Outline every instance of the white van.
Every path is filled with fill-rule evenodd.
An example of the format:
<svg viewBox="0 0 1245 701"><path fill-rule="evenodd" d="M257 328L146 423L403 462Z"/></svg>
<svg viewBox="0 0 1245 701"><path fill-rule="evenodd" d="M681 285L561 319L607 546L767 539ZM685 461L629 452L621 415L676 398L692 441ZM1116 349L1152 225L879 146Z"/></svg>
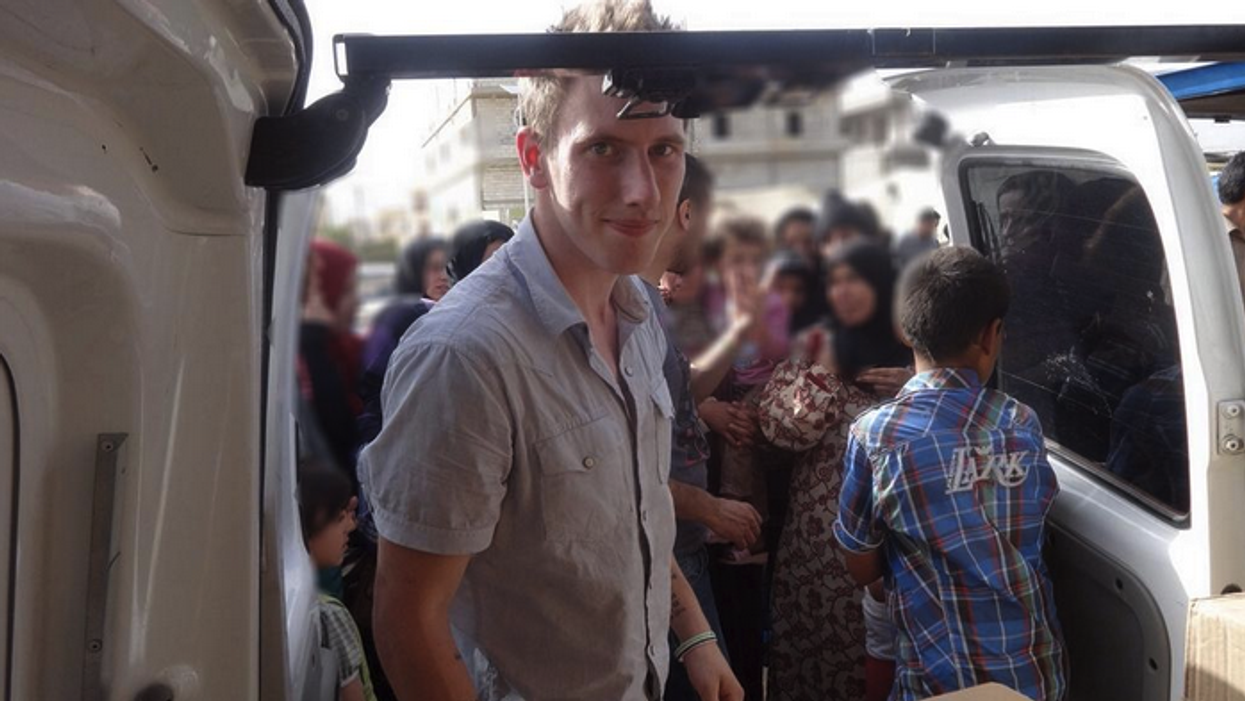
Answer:
<svg viewBox="0 0 1245 701"><path fill-rule="evenodd" d="M303 110L311 31L299 0L27 2L0 1L0 486L0 679L6 699L295 700L332 698L334 669L320 649L313 576L300 538L293 480L298 428L293 377L300 282L311 223L306 195L285 191L319 185L349 169L395 78L487 75L547 67L609 69L618 89L676 96L689 74L703 109L740 105L786 89L819 88L869 66L929 68L894 79L894 86L942 115L950 128L933 133L953 236L1005 261L1018 292L998 384L1040 409L1063 487L1051 549L1058 604L1073 659L1072 696L1077 699L1180 699L1186 604L1245 584L1245 318L1229 248L1199 148L1178 105L1151 76L1115 63L1129 55L1231 59L1245 56L1245 28L864 31L586 37L343 38L340 45L345 90Z"/></svg>

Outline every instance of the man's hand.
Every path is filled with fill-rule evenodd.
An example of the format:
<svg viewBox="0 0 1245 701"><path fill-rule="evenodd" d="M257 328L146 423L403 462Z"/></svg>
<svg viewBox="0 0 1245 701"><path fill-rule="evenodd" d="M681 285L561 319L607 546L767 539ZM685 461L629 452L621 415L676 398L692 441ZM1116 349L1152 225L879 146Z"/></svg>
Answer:
<svg viewBox="0 0 1245 701"><path fill-rule="evenodd" d="M871 368L858 373L856 377L856 383L870 387L874 393L881 397L895 397L914 373L908 368Z"/></svg>
<svg viewBox="0 0 1245 701"><path fill-rule="evenodd" d="M743 701L744 691L715 642L694 648L685 655L683 662L690 681L701 701Z"/></svg>
<svg viewBox="0 0 1245 701"><path fill-rule="evenodd" d="M762 518L752 505L746 502L723 498L715 498L713 508L705 525L718 536L729 541L741 550L747 550L761 535Z"/></svg>
<svg viewBox="0 0 1245 701"><path fill-rule="evenodd" d="M758 429L755 413L733 403L708 400L698 407L698 413L712 431L719 434L733 447L744 447L753 443Z"/></svg>

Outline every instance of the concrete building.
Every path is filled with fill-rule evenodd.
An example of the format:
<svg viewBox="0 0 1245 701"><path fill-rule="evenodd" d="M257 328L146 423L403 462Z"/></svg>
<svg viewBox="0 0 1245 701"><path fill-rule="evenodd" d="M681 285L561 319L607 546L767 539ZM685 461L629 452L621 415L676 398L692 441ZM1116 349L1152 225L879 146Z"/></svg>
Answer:
<svg viewBox="0 0 1245 701"><path fill-rule="evenodd" d="M517 99L514 92L516 82L512 79L456 81L448 114L433 130L422 146L417 161L418 182L423 185L414 195L417 228L425 234L449 235L460 223L480 217L512 223L522 217L524 210L524 180L516 158L514 145Z"/></svg>
<svg viewBox="0 0 1245 701"><path fill-rule="evenodd" d="M841 133L837 93L827 93L805 105L788 107L762 107L702 116L693 126L693 150L709 167L717 180L719 205L722 211L739 211L773 220L791 205L815 205L827 189L841 187L841 156L848 145Z"/></svg>
<svg viewBox="0 0 1245 701"><path fill-rule="evenodd" d="M897 236L911 228L921 208L932 206L946 214L930 150L911 139L920 117L909 96L891 91L877 75L871 73L850 81L840 93L839 109L843 135L849 144L843 154L841 190L850 199L864 199L872 204L885 224L894 228Z"/></svg>

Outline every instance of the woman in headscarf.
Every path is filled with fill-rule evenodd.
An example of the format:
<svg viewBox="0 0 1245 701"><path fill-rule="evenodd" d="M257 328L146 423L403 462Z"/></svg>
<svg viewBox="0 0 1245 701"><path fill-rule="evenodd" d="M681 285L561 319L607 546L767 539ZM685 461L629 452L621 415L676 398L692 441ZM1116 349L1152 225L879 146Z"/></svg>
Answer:
<svg viewBox="0 0 1245 701"><path fill-rule="evenodd" d="M911 352L898 340L891 313L895 279L888 250L869 240L844 243L826 263L829 318L797 339L792 357L778 368L765 389L760 406L761 432L776 446L798 453L791 483L789 508L774 565L771 611L770 698L782 701L865 698L865 624L859 590L847 571L830 531L836 518L842 479L842 461L852 421L876 402L894 394L901 379L910 375Z"/></svg>
<svg viewBox="0 0 1245 701"><path fill-rule="evenodd" d="M455 233L452 240L452 253L449 261L448 272L453 283L460 281L493 256L493 254L514 236L513 229L499 222L488 220L479 220L462 225Z"/></svg>
<svg viewBox="0 0 1245 701"><path fill-rule="evenodd" d="M380 358L387 359L409 326L427 311L449 291L451 283L447 268L447 244L442 238L426 238L411 242L404 248L397 265L394 282L396 296L377 316L370 329L364 353L364 367L370 368Z"/></svg>
<svg viewBox="0 0 1245 701"><path fill-rule="evenodd" d="M357 258L342 246L327 240L317 239L312 242L303 307L303 320L300 328L298 373L303 397L312 408L321 434L337 465L346 472L357 486L353 469L359 442L355 421L363 406L356 392L361 368L362 341L352 331L358 305L356 272L358 265Z"/></svg>

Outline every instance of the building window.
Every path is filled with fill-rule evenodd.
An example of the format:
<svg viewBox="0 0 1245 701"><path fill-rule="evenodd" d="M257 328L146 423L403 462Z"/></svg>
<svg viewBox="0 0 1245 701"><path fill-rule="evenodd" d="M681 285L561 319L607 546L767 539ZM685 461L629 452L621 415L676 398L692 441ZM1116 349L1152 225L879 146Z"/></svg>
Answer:
<svg viewBox="0 0 1245 701"><path fill-rule="evenodd" d="M729 117L724 114L715 114L712 119L712 132L715 139L727 139L730 135L730 124Z"/></svg>
<svg viewBox="0 0 1245 701"><path fill-rule="evenodd" d="M803 115L797 111L788 111L785 117L785 132L788 137L798 137L802 135L804 131Z"/></svg>

